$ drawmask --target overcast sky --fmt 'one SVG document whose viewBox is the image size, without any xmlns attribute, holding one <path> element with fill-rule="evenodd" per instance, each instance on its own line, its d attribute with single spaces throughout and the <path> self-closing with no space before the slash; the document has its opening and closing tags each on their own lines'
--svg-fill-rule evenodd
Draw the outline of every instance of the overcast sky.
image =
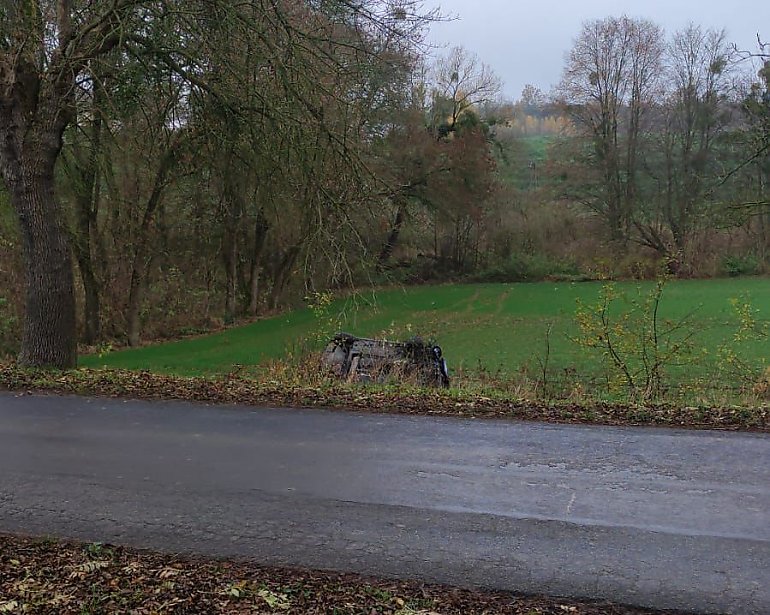
<svg viewBox="0 0 770 615">
<path fill-rule="evenodd" d="M 477 0 L 426 0 L 426 7 L 441 6 L 443 14 L 460 17 L 456 21 L 433 24 L 429 39 L 434 45 L 460 45 L 475 53 L 503 79 L 505 98 L 517 99 L 526 83 L 532 83 L 547 92 L 560 78 L 565 56 L 584 21 L 611 16 L 625 15 L 647 18 L 662 26 L 669 33 L 681 29 L 691 21 L 706 28 L 726 29 L 729 40 L 738 44 L 741 48 L 755 50 L 757 32 L 766 41 L 770 41 L 770 0 Z"/>
</svg>

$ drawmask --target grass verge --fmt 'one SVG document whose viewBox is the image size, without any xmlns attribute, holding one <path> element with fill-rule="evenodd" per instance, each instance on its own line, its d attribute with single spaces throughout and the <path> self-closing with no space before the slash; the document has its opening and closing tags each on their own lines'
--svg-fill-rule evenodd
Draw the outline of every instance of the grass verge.
<svg viewBox="0 0 770 615">
<path fill-rule="evenodd" d="M 93 396 L 167 400 L 185 400 L 210 403 L 262 406 L 336 408 L 374 412 L 430 415 L 437 416 L 497 418 L 565 423 L 580 423 L 614 425 L 641 425 L 732 430 L 770 431 L 770 407 L 735 407 L 685 406 L 669 403 L 648 404 L 644 405 L 600 402 L 537 402 L 513 398 L 499 391 L 418 389 L 404 386 L 358 386 L 320 379 L 306 383 L 283 378 L 274 380 L 256 380 L 236 375 L 205 377 L 181 377 L 134 371 L 81 369 L 65 372 L 21 369 L 13 365 L 0 366 L 0 390 L 23 392 L 30 391 Z"/>
<path fill-rule="evenodd" d="M 170 555 L 96 543 L 86 544 L 0 535 L 0 613 L 78 614 L 113 613 L 261 613 L 362 615 L 493 615 L 596 615 L 600 614 L 639 615 L 662 612 L 616 605 L 454 588 L 407 581 L 380 580 L 354 575 L 295 569 L 267 568 L 251 562 Z"/>
</svg>

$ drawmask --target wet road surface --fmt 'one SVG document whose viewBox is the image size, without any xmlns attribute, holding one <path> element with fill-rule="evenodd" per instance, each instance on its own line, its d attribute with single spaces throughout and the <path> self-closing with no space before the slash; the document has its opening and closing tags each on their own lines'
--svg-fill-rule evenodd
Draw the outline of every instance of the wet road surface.
<svg viewBox="0 0 770 615">
<path fill-rule="evenodd" d="M 255 558 L 267 564 L 304 566 L 526 592 L 594 598 L 639 605 L 707 613 L 770 613 L 770 437 L 765 435 L 655 429 L 572 426 L 318 411 L 215 407 L 193 404 L 0 394 L 0 532 L 42 534 L 184 552 Z"/>
</svg>

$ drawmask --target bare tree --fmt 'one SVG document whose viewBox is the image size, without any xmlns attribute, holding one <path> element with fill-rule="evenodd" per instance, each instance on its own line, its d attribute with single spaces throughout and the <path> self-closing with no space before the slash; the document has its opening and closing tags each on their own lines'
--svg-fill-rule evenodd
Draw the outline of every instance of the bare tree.
<svg viewBox="0 0 770 615">
<path fill-rule="evenodd" d="M 770 215 L 767 191 L 770 186 L 770 43 L 764 43 L 757 34 L 757 51 L 740 50 L 733 45 L 732 50 L 736 57 L 736 64 L 748 65 L 747 73 L 756 71 L 756 75 L 747 80 L 742 95 L 742 111 L 747 123 L 744 133 L 747 147 L 744 157 L 738 161 L 737 165 L 726 173 L 723 181 L 744 170 L 754 176 L 754 195 L 742 202 L 734 202 L 731 207 L 750 214 L 759 213 L 764 217 Z"/>
<path fill-rule="evenodd" d="M 449 130 L 453 130 L 463 112 L 492 100 L 499 95 L 502 85 L 498 76 L 474 54 L 458 46 L 451 49 L 447 55 L 437 60 L 434 71 L 434 109 L 439 115 L 437 124 L 446 123 Z"/>
<path fill-rule="evenodd" d="M 644 123 L 657 97 L 664 43 L 661 29 L 651 21 L 625 17 L 612 17 L 585 23 L 570 52 L 564 74 L 558 90 L 560 99 L 576 125 L 589 140 L 592 147 L 585 162 L 598 173 L 600 182 L 578 197 L 606 221 L 611 241 L 621 245 L 628 239 L 632 212 L 637 200 L 640 146 Z"/>
<path fill-rule="evenodd" d="M 683 30 L 674 34 L 668 48 L 666 58 L 666 95 L 662 102 L 658 149 L 662 154 L 662 161 L 650 164 L 650 171 L 658 187 L 657 196 L 652 202 L 657 208 L 657 214 L 646 223 L 637 224 L 643 241 L 671 259 L 678 267 L 685 254 L 693 231 L 703 222 L 703 215 L 720 170 L 720 153 L 719 138 L 729 127 L 733 106 L 727 98 L 731 74 L 730 51 L 724 31 L 706 30 L 692 24 Z"/>
</svg>

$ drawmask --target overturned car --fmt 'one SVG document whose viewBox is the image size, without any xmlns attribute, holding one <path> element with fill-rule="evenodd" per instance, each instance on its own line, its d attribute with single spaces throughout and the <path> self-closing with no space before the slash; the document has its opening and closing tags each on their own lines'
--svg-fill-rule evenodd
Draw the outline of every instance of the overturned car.
<svg viewBox="0 0 770 615">
<path fill-rule="evenodd" d="M 446 363 L 440 347 L 417 337 L 403 342 L 397 342 L 364 338 L 341 332 L 335 335 L 325 348 L 321 361 L 337 376 L 352 382 L 376 382 L 411 381 L 422 386 L 449 387 L 450 382 Z"/>
</svg>

